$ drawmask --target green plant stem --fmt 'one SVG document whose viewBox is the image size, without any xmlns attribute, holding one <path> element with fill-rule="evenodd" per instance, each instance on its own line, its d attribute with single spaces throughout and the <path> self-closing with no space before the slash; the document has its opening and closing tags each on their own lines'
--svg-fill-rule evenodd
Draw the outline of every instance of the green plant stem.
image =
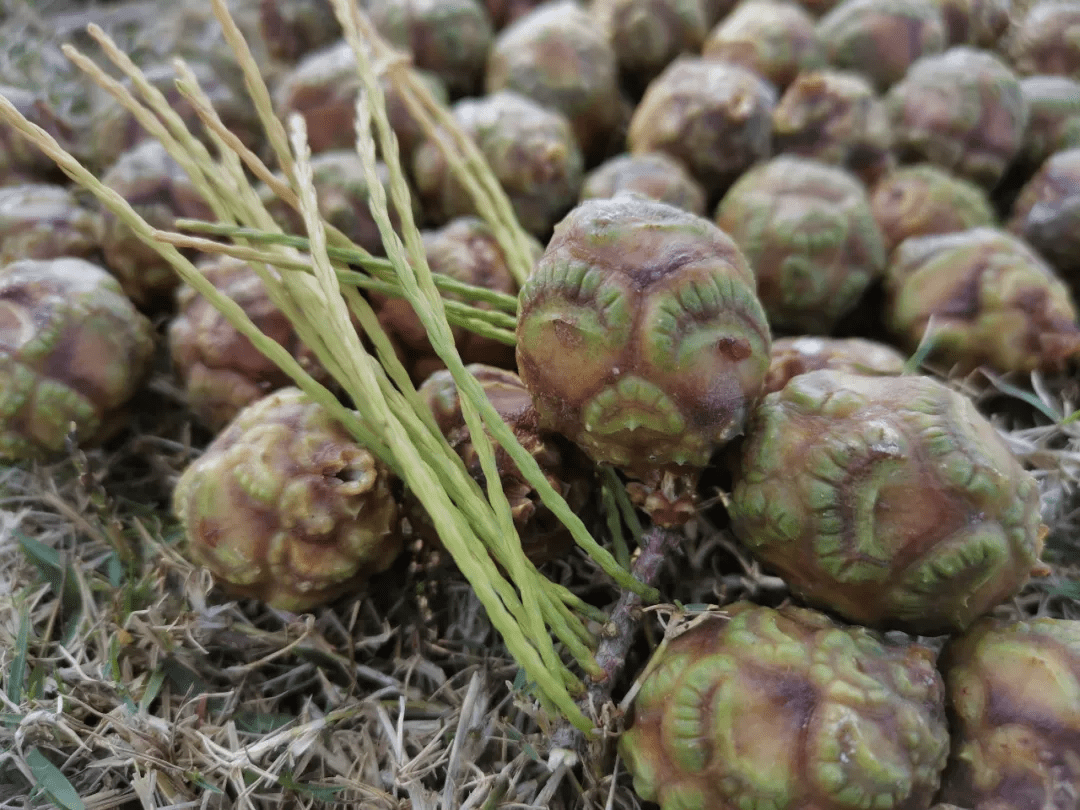
<svg viewBox="0 0 1080 810">
<path fill-rule="evenodd" d="M 310 252 L 310 241 L 302 236 L 268 232 L 246 227 L 188 219 L 177 219 L 174 224 L 176 229 L 212 235 L 243 239 L 255 244 L 262 243 L 284 245 L 306 252 Z M 516 296 L 460 281 L 444 274 L 433 273 L 434 282 L 440 293 L 459 296 L 467 301 L 484 303 L 501 312 L 516 315 L 518 303 Z M 373 256 L 359 247 L 348 248 L 328 246 L 327 253 L 331 259 L 362 267 L 384 283 L 397 284 L 397 278 L 392 264 L 389 260 Z M 340 280 L 363 278 L 362 274 L 351 271 L 338 271 Z M 511 318 L 505 322 L 510 329 L 516 328 L 516 318 Z M 351 280 L 347 282 L 362 286 L 362 282 Z"/>
<path fill-rule="evenodd" d="M 384 391 L 378 380 L 379 373 L 366 352 L 357 344 L 343 361 L 348 363 L 358 389 L 369 394 L 363 407 L 383 413 L 379 426 L 401 463 L 403 479 L 429 510 L 440 536 L 474 589 L 513 654 L 536 681 L 543 693 L 578 725 L 585 724 L 584 716 L 575 716 L 574 705 L 561 678 L 553 675 L 561 670 L 543 657 L 543 644 L 532 645 L 522 633 L 522 621 L 529 621 L 512 589 L 499 574 L 493 559 L 484 552 L 463 512 L 456 508 L 429 463 L 446 455 L 424 456 L 388 401 L 381 395 Z M 292 119 L 296 172 L 301 201 L 301 211 L 310 237 L 315 278 L 329 299 L 337 295 L 337 280 L 325 249 L 325 239 L 312 187 L 302 118 L 296 117 Z M 373 212 L 385 239 L 393 232 L 385 202 L 376 198 L 372 202 Z M 330 314 L 331 328 L 342 336 L 348 332 L 349 326 L 344 307 Z M 402 266 L 396 262 L 399 273 L 403 272 Z"/>
<path fill-rule="evenodd" d="M 461 392 L 470 382 L 482 401 L 491 407 L 475 379 L 467 372 L 456 350 L 439 293 L 434 285 L 419 232 L 413 220 L 408 187 L 400 167 L 396 138 L 388 121 L 382 92 L 360 40 L 360 11 L 345 0 L 334 0 L 333 4 L 353 53 L 364 90 L 357 102 L 357 151 L 361 156 L 370 189 L 370 206 L 383 239 L 383 243 L 417 315 L 424 325 L 433 348 L 450 370 Z M 484 433 L 476 402 L 466 394 L 460 398 L 464 419 L 473 437 L 473 444 L 487 483 L 488 499 L 496 523 L 495 532 L 488 535 L 489 546 L 505 565 L 518 588 L 524 611 L 522 627 L 529 638 L 538 639 L 538 633 L 546 633 L 540 593 L 535 578 L 528 579 L 528 565 L 518 541 L 516 550 L 510 546 L 510 537 L 516 537 L 510 507 L 502 488 L 490 439 Z M 376 146 L 371 123 L 373 119 L 390 177 L 389 189 L 402 226 L 400 239 L 391 222 L 385 193 L 376 176 Z M 545 668 L 543 678 L 562 668 L 548 637 L 546 642 L 534 646 Z M 573 704 L 565 690 L 550 691 L 549 681 L 546 698 L 564 706 Z"/>
<path fill-rule="evenodd" d="M 521 227 L 509 199 L 475 143 L 463 133 L 449 112 L 433 98 L 429 89 L 417 77 L 404 56 L 390 48 L 378 35 L 370 21 L 361 14 L 355 15 L 354 27 L 358 34 L 371 45 L 376 56 L 385 63 L 386 69 L 410 112 L 429 138 L 439 146 L 451 171 L 471 197 L 478 213 L 489 224 L 506 257 L 511 274 L 520 286 L 532 271 L 531 249 L 528 236 Z"/>
<path fill-rule="evenodd" d="M 312 270 L 309 258 L 289 258 L 262 249 L 239 245 L 227 244 L 155 229 L 153 233 L 155 239 L 181 248 L 197 250 L 204 253 L 226 255 L 252 263 L 272 264 L 280 270 L 297 271 L 310 274 Z M 463 302 L 446 300 L 447 317 L 451 324 L 487 338 L 512 346 L 516 343 L 515 332 L 506 326 L 508 316 L 504 313 L 493 312 L 475 307 Z M 404 297 L 400 287 L 390 282 L 379 281 L 364 274 L 334 266 L 335 272 L 342 285 L 351 285 L 391 297 Z"/>
</svg>

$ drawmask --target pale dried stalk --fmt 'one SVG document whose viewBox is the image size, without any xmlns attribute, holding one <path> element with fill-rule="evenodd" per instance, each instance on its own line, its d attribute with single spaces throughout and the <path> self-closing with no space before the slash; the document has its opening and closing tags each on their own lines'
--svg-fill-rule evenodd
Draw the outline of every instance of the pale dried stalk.
<svg viewBox="0 0 1080 810">
<path fill-rule="evenodd" d="M 378 34 L 366 15 L 359 14 L 356 23 L 357 31 L 373 49 L 412 115 L 421 126 L 426 136 L 436 142 L 443 154 L 451 171 L 472 199 L 478 213 L 490 226 L 506 257 L 511 274 L 520 286 L 532 271 L 531 250 L 528 234 L 521 227 L 506 192 L 495 177 L 478 147 L 462 130 L 454 118 L 436 99 L 410 68 L 410 59 L 389 46 Z"/>
<path fill-rule="evenodd" d="M 302 251 L 310 251 L 310 241 L 304 236 L 270 232 L 242 226 L 179 218 L 174 224 L 176 229 L 239 239 L 245 242 L 288 245 Z M 432 273 L 434 281 L 441 294 L 462 296 L 466 301 L 484 303 L 495 309 L 512 317 L 503 324 L 510 329 L 516 328 L 517 296 L 470 284 L 440 273 Z M 332 260 L 362 266 L 378 280 L 397 285 L 397 277 L 391 262 L 384 258 L 374 256 L 363 249 L 332 246 L 328 244 L 327 252 Z M 358 277 L 363 274 L 339 270 L 339 278 L 345 279 L 343 272 L 349 273 L 349 278 Z M 444 304 L 448 305 L 453 302 L 444 298 Z"/>
<path fill-rule="evenodd" d="M 334 5 L 354 53 L 367 104 L 358 103 L 357 125 L 358 145 L 370 182 L 375 170 L 374 144 L 369 133 L 373 115 L 391 177 L 390 183 L 408 250 L 390 225 L 383 189 L 375 183 L 371 189 L 373 211 L 379 224 L 387 251 L 406 287 L 422 288 L 433 310 L 424 312 L 411 292 L 409 296 L 436 349 L 453 376 L 458 387 L 465 420 L 473 437 L 483 437 L 483 443 L 475 445 L 489 485 L 489 501 L 496 507 L 500 525 L 488 544 L 528 599 L 532 598 L 527 583 L 538 583 L 541 591 L 557 596 L 557 601 L 542 601 L 535 617 L 543 616 L 588 672 L 596 672 L 596 663 L 581 641 L 589 636 L 567 604 L 581 602 L 564 590 L 554 591 L 551 583 L 539 574 L 523 554 L 498 477 L 490 435 L 502 445 L 548 505 L 601 566 L 636 590 L 644 588 L 616 563 L 610 553 L 600 547 L 544 476 L 535 459 L 525 451 L 487 398 L 476 379 L 465 369 L 453 345 L 421 243 L 411 219 L 407 184 L 398 164 L 396 139 L 386 117 L 379 84 L 359 36 L 361 12 L 353 5 L 337 0 Z"/>
<path fill-rule="evenodd" d="M 494 624 L 515 656 L 536 680 L 551 702 L 566 711 L 573 703 L 560 680 L 553 677 L 551 664 L 541 656 L 542 644 L 530 644 L 520 627 L 531 624 L 528 613 L 500 574 L 462 512 L 455 508 L 441 482 L 388 402 L 376 399 L 385 392 L 377 380 L 384 373 L 376 367 L 361 346 L 338 290 L 338 283 L 326 251 L 325 235 L 318 215 L 302 117 L 294 116 L 290 122 L 293 132 L 294 162 L 302 212 L 309 236 L 316 283 L 321 287 L 326 304 L 321 314 L 328 320 L 328 327 L 340 337 L 341 359 L 347 379 L 340 380 L 348 390 L 362 391 L 369 395 L 364 405 L 382 410 L 383 416 L 377 425 L 399 460 L 403 479 L 428 509 L 445 543 L 484 604 Z M 384 200 L 372 200 L 372 208 L 384 237 L 394 234 Z M 387 244 L 387 253 L 400 259 L 401 246 Z M 444 335 L 433 335 L 433 340 L 448 336 L 448 325 Z M 376 181 L 373 196 L 382 189 Z M 579 725 L 585 718 L 573 718 Z M 408 290 L 409 279 L 402 280 Z"/>
</svg>

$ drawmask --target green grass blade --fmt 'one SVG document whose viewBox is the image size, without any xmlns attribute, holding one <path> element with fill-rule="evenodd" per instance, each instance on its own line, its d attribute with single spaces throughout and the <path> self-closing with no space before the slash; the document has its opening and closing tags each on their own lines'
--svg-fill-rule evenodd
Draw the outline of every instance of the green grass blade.
<svg viewBox="0 0 1080 810">
<path fill-rule="evenodd" d="M 20 606 L 19 615 L 19 621 L 13 659 L 8 672 L 8 678 L 7 695 L 13 704 L 19 705 L 22 699 L 28 650 L 29 632 L 29 615 L 28 606 L 24 603 Z"/>
<path fill-rule="evenodd" d="M 138 705 L 139 712 L 143 714 L 148 713 L 150 706 L 157 697 L 166 678 L 166 672 L 162 669 L 157 669 L 152 674 L 148 680 L 146 687 Z"/>
<path fill-rule="evenodd" d="M 44 794 L 58 806 L 67 810 L 85 810 L 85 805 L 78 793 L 61 771 L 37 748 L 33 748 L 26 754 L 26 761 L 30 768 L 35 782 L 35 788 Z"/>
</svg>

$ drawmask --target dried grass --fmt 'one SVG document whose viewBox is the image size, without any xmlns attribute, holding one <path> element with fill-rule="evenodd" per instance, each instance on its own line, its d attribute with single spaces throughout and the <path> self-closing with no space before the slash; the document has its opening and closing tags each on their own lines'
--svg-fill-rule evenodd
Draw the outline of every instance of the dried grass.
<svg viewBox="0 0 1080 810">
<path fill-rule="evenodd" d="M 551 729 L 518 678 L 520 674 L 468 586 L 446 562 L 412 553 L 366 593 L 301 617 L 277 612 L 251 602 L 228 601 L 179 551 L 180 533 L 166 506 L 172 482 L 196 451 L 184 413 L 161 394 L 146 395 L 162 418 L 145 419 L 122 444 L 48 465 L 6 468 L 0 480 L 0 808 L 47 806 L 99 808 L 354 807 L 391 810 L 407 808 L 627 809 L 640 807 L 608 738 L 590 745 L 580 768 L 548 767 Z M 1015 452 L 1031 464 L 1042 485 L 1052 575 L 1032 583 L 1003 613 L 1080 618 L 1080 421 L 1054 426 L 1029 404 L 983 391 Z M 730 538 L 703 519 L 691 524 L 683 554 L 669 563 L 660 583 L 665 597 L 689 606 L 749 597 L 775 605 L 787 596 L 782 582 L 762 574 Z M 607 606 L 615 595 L 600 571 L 582 555 L 550 566 L 547 574 L 592 602 Z M 1076 407 L 1076 381 L 1034 379 L 1031 388 L 1042 406 L 1062 414 Z M 674 606 L 654 610 L 628 662 L 630 672 L 640 668 Z M 168 393 L 168 379 L 160 376 L 151 388 Z M 630 685 L 626 678 L 614 696 L 618 700 Z"/>
</svg>

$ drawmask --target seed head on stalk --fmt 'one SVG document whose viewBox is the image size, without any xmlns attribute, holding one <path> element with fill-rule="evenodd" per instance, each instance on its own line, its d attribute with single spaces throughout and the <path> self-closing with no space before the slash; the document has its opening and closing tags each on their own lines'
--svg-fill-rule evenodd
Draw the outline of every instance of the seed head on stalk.
<svg viewBox="0 0 1080 810">
<path fill-rule="evenodd" d="M 479 381 L 485 393 L 522 445 L 537 461 L 551 485 L 563 495 L 578 514 L 591 507 L 595 485 L 595 469 L 574 445 L 557 435 L 539 429 L 529 393 L 517 375 L 504 369 L 481 364 L 469 364 L 468 369 Z M 514 462 L 501 447 L 496 452 L 496 462 L 502 486 L 508 498 L 516 527 L 526 555 L 536 564 L 562 557 L 575 545 L 569 532 L 541 502 L 534 487 L 524 478 Z M 444 369 L 431 374 L 417 390 L 432 412 L 442 433 L 464 462 L 471 475 L 482 483 L 483 473 L 472 437 L 464 421 L 459 393 L 450 373 Z M 438 536 L 431 531 L 431 520 L 421 509 L 407 514 L 414 529 L 433 545 L 439 545 Z M 406 492 L 406 509 L 411 502 Z"/>
</svg>

